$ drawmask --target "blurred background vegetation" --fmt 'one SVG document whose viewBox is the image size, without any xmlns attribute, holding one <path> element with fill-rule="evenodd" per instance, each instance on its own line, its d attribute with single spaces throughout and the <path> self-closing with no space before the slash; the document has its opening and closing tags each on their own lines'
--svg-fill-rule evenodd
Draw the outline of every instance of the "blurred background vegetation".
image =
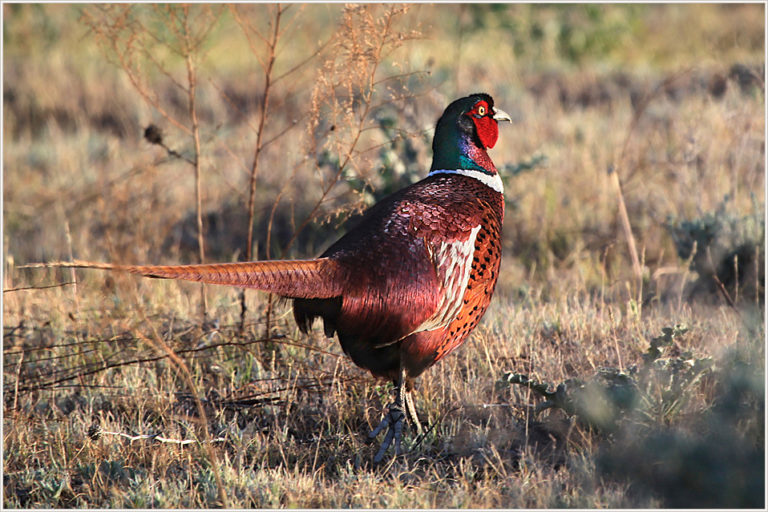
<svg viewBox="0 0 768 512">
<path fill-rule="evenodd" d="M 493 157 L 507 172 L 509 213 L 505 229 L 505 254 L 516 257 L 507 267 L 517 280 L 560 282 L 559 270 L 575 277 L 589 289 L 624 280 L 630 258 L 617 214 L 617 196 L 609 172 L 618 172 L 638 253 L 644 257 L 645 278 L 670 279 L 669 270 L 688 258 L 695 238 L 700 259 L 705 244 L 717 245 L 723 229 L 712 222 L 731 223 L 752 216 L 751 224 L 716 250 L 714 266 L 724 257 L 740 254 L 743 285 L 753 290 L 763 226 L 764 120 L 757 115 L 763 104 L 763 22 L 757 5 L 590 5 L 415 5 L 393 20 L 392 34 L 401 38 L 379 57 L 370 102 L 351 160 L 326 194 L 362 109 L 348 99 L 357 119 L 328 110 L 330 82 L 321 98 L 318 78 L 341 72 L 352 59 L 339 44 L 342 5 L 293 5 L 284 14 L 274 58 L 262 143 L 255 180 L 253 246 L 261 257 L 314 255 L 330 243 L 348 215 L 423 175 L 429 164 L 432 126 L 444 106 L 454 98 L 481 89 L 493 94 L 498 104 L 515 115 L 516 126 L 506 127 Z M 171 262 L 196 260 L 195 185 L 188 161 L 170 156 L 141 137 L 150 123 L 165 133 L 165 144 L 189 159 L 200 151 L 201 206 L 209 261 L 243 259 L 247 252 L 249 190 L 265 86 L 266 39 L 275 7 L 256 6 L 238 11 L 221 6 L 193 8 L 189 20 L 201 34 L 193 51 L 200 146 L 158 111 L 189 125 L 185 53 L 175 47 L 168 12 L 139 6 L 127 10 L 45 5 L 5 6 L 4 154 L 6 253 L 19 262 L 55 259 L 68 255 L 64 225 L 69 224 L 74 255 L 81 258 Z M 702 239 L 703 223 L 716 231 Z"/>
<path fill-rule="evenodd" d="M 491 507 L 764 506 L 764 464 L 765 13 L 763 4 L 586 5 L 464 4 L 427 5 L 108 5 L 4 4 L 3 167 L 5 506 L 217 506 L 217 466 L 236 506 L 487 506 Z M 421 379 L 421 410 L 433 420 L 448 417 L 438 428 L 447 445 L 428 438 L 406 462 L 423 471 L 414 484 L 409 468 L 385 482 L 348 465 L 361 448 L 356 435 L 386 393 L 321 349 L 320 336 L 282 345 L 270 333 L 298 336 L 286 315 L 273 314 L 272 300 L 255 293 L 248 298 L 248 322 L 237 330 L 237 291 L 209 288 L 206 314 L 226 343 L 212 352 L 197 345 L 215 337 L 196 313 L 207 300 L 194 285 L 161 286 L 155 281 L 135 282 L 143 298 L 131 300 L 123 279 L 94 272 L 77 273 L 78 285 L 28 290 L 74 280 L 75 274 L 16 268 L 24 263 L 68 259 L 164 264 L 314 256 L 331 244 L 366 206 L 427 174 L 434 123 L 450 100 L 478 91 L 486 91 L 514 118 L 491 153 L 505 180 L 504 261 L 493 305 L 468 348 Z M 211 414 L 224 421 L 217 397 L 226 397 L 251 431 L 233 429 L 218 466 L 169 450 L 89 443 L 84 433 L 94 418 L 115 429 L 177 428 L 191 412 L 177 391 L 188 388 L 166 364 L 156 353 L 138 303 L 167 331 L 168 342 L 184 349 L 195 383 L 205 390 Z M 569 414 L 585 420 L 566 428 L 556 413 L 534 422 L 525 406 L 534 398 L 498 381 L 504 368 L 562 387 Z M 596 381 L 601 402 L 617 390 L 642 402 L 608 415 L 613 428 L 601 432 L 573 402 Z M 305 442 L 314 442 L 314 427 L 331 440 L 341 429 L 350 435 L 316 447 L 329 465 L 317 473 Z M 482 403 L 507 400 L 514 413 L 455 411 L 455 403 Z M 690 329 L 646 362 L 646 352 L 678 321 Z M 272 417 L 251 397 L 265 381 L 277 406 Z M 299 378 L 321 374 L 313 388 Z M 418 467 L 420 453 L 433 462 Z"/>
</svg>

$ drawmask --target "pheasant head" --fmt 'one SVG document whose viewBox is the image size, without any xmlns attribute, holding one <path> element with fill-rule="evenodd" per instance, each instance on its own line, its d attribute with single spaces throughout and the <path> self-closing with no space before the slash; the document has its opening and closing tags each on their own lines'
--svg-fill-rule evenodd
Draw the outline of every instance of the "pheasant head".
<svg viewBox="0 0 768 512">
<path fill-rule="evenodd" d="M 486 150 L 494 147 L 498 138 L 498 121 L 512 121 L 508 114 L 495 107 L 493 98 L 485 93 L 477 93 L 454 101 L 445 110 L 437 124 L 433 141 L 433 161 L 430 172 L 445 170 L 471 170 L 493 175 L 498 174 L 496 169 Z"/>
</svg>

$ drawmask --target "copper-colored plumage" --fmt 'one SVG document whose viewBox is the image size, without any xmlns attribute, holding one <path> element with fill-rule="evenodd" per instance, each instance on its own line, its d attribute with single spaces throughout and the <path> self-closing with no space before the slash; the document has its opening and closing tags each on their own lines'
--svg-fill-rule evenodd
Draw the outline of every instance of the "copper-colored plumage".
<svg viewBox="0 0 768 512">
<path fill-rule="evenodd" d="M 105 264 L 80 261 L 47 265 L 122 270 L 150 277 L 180 279 L 264 290 L 293 299 L 294 316 L 301 330 L 308 332 L 315 318 L 322 318 L 327 336 L 337 334 L 344 352 L 359 366 L 378 376 L 394 380 L 399 393 L 374 435 L 387 426 L 391 428 L 374 460 L 379 461 L 393 439 L 399 451 L 400 435 L 405 415 L 420 429 L 410 394 L 413 379 L 463 343 L 487 309 L 498 277 L 501 254 L 501 229 L 504 211 L 501 181 L 486 151 L 497 140 L 497 121 L 510 118 L 495 108 L 489 95 L 479 94 L 455 101 L 448 107 L 438 123 L 433 144 L 435 154 L 430 176 L 389 196 L 370 208 L 355 227 L 316 259 L 304 260 L 170 266 Z"/>
<path fill-rule="evenodd" d="M 320 258 L 311 260 L 260 261 L 254 262 L 186 265 L 123 265 L 82 261 L 48 263 L 47 266 L 63 266 L 75 268 L 92 268 L 123 271 L 154 278 L 175 279 L 259 289 L 291 298 L 328 298 L 338 296 L 343 292 L 341 285 L 346 279 L 345 270 L 335 262 L 326 258 Z"/>
</svg>

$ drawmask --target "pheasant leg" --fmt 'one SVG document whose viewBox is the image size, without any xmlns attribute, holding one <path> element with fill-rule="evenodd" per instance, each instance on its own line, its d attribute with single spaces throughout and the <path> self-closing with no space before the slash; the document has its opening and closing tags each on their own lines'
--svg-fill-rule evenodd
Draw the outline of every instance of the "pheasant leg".
<svg viewBox="0 0 768 512">
<path fill-rule="evenodd" d="M 380 423 L 368 436 L 369 442 L 376 438 L 385 428 L 389 428 L 380 447 L 373 460 L 376 465 L 383 460 L 385 453 L 394 440 L 396 456 L 401 454 L 401 445 L 403 425 L 406 418 L 414 425 L 418 433 L 422 434 L 422 427 L 417 417 L 412 397 L 410 391 L 406 389 L 406 377 L 404 369 L 401 369 L 400 375 L 396 387 L 396 396 L 394 402 L 388 406 L 388 411 Z"/>
<path fill-rule="evenodd" d="M 403 394 L 403 400 L 404 402 L 406 415 L 408 419 L 416 429 L 419 436 L 424 432 L 421 424 L 417 416 L 412 394 L 410 390 L 406 390 Z"/>
</svg>

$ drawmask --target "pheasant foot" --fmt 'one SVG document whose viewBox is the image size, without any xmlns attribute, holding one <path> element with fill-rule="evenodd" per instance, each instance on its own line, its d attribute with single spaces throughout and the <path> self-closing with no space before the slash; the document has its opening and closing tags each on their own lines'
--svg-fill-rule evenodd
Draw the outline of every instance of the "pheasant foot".
<svg viewBox="0 0 768 512">
<path fill-rule="evenodd" d="M 395 452 L 396 456 L 401 454 L 401 447 L 402 433 L 404 422 L 406 416 L 397 399 L 396 402 L 390 405 L 387 413 L 377 427 L 369 433 L 368 438 L 369 442 L 373 441 L 384 429 L 388 428 L 387 432 L 382 443 L 373 460 L 374 464 L 378 464 L 382 461 L 387 450 L 394 440 Z"/>
<path fill-rule="evenodd" d="M 368 436 L 368 442 L 372 442 L 384 429 L 388 429 L 383 441 L 373 460 L 376 465 L 383 460 L 385 452 L 394 441 L 395 451 L 395 456 L 401 455 L 401 446 L 403 426 L 406 419 L 413 425 L 419 435 L 422 434 L 423 430 L 416 414 L 415 408 L 409 388 L 410 384 L 406 382 L 406 375 L 405 370 L 401 368 L 400 376 L 396 385 L 396 394 L 394 402 L 389 405 L 387 412 L 379 424 Z"/>
</svg>

